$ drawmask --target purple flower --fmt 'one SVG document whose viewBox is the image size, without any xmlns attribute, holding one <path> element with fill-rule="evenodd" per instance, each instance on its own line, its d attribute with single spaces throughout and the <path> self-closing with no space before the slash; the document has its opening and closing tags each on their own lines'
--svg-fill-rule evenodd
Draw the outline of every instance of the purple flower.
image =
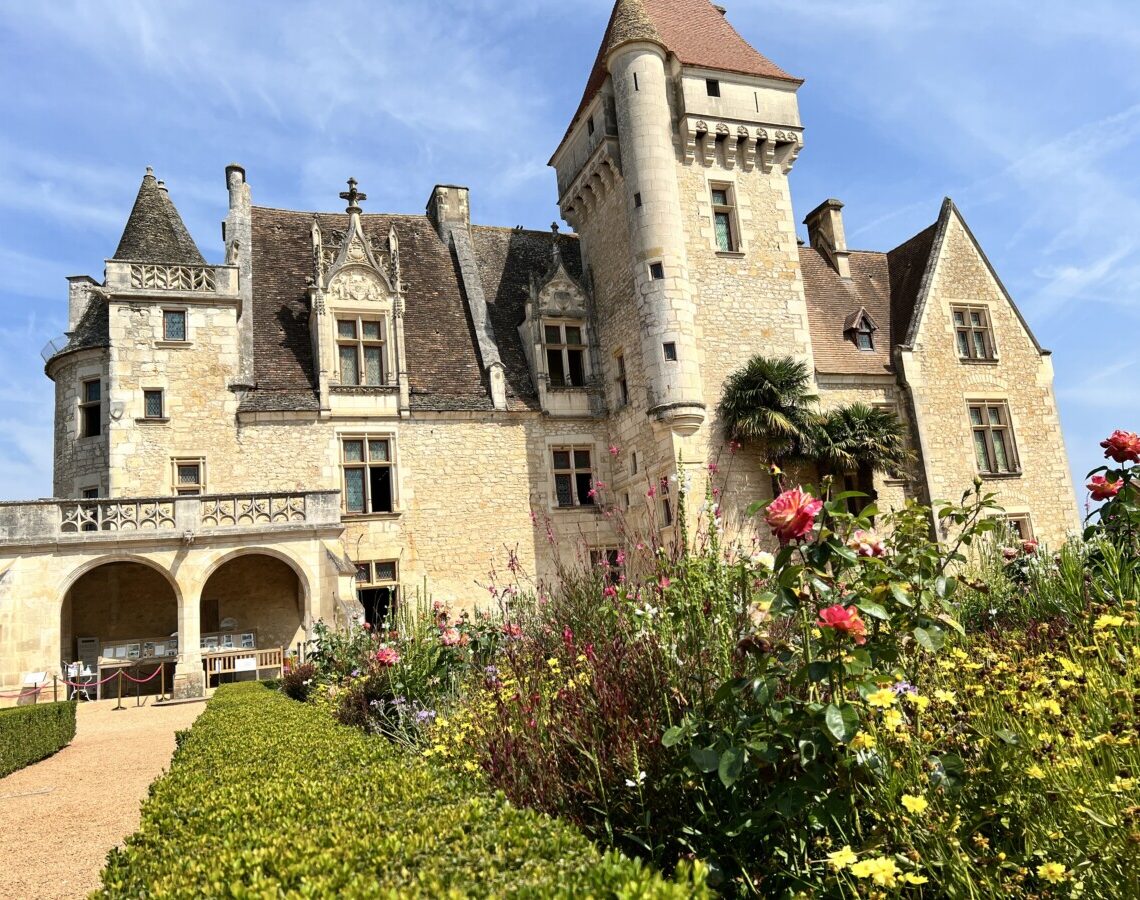
<svg viewBox="0 0 1140 900">
<path fill-rule="evenodd" d="M 422 725 L 434 722 L 436 715 L 436 710 L 424 709 L 417 712 L 415 716 L 416 723 Z"/>
<path fill-rule="evenodd" d="M 905 694 L 918 694 L 917 688 L 911 683 L 904 681 L 899 681 L 892 688 L 897 695 L 901 696 Z"/>
</svg>

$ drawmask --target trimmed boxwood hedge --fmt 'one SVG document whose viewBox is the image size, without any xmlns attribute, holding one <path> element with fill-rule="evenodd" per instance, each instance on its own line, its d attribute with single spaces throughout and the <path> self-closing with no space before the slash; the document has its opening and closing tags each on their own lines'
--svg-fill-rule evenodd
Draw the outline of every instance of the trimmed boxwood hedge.
<svg viewBox="0 0 1140 900">
<path fill-rule="evenodd" d="M 501 795 L 474 793 L 418 758 L 408 756 L 383 740 L 333 722 L 326 710 L 293 701 L 254 682 L 221 687 L 179 746 L 168 773 L 152 785 L 138 832 L 109 854 L 100 897 L 321 897 L 705 897 L 703 885 L 693 886 L 691 870 L 670 883 L 642 864 L 612 852 L 604 854 L 569 825 L 510 805 Z"/>
<path fill-rule="evenodd" d="M 53 754 L 71 742 L 76 732 L 76 703 L 72 701 L 30 705 L 0 710 L 0 778 Z"/>
</svg>

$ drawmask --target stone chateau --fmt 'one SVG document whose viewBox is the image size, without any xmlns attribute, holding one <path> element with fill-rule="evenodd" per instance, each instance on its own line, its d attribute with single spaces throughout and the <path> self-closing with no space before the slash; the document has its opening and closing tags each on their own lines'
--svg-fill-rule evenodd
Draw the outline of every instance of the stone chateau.
<svg viewBox="0 0 1140 900">
<path fill-rule="evenodd" d="M 789 179 L 804 142 L 795 78 L 756 51 L 707 0 L 618 0 L 580 103 L 553 155 L 559 210 L 574 234 L 475 225 L 468 189 L 446 184 L 429 190 L 425 215 L 376 214 L 350 179 L 343 212 L 309 212 L 254 205 L 256 175 L 235 164 L 225 169 L 224 261 L 206 262 L 164 186 L 148 168 L 117 248 L 99 278 L 70 276 L 68 332 L 43 354 L 56 390 L 54 500 L 0 504 L 0 691 L 76 659 L 93 672 L 162 667 L 180 695 L 200 694 L 211 672 L 251 670 L 240 651 L 295 648 L 320 620 L 377 619 L 395 598 L 423 592 L 461 606 L 487 598 L 478 584 L 509 548 L 538 577 L 616 545 L 615 520 L 669 532 L 679 482 L 703 496 L 707 465 L 722 455 L 724 436 L 716 411 L 725 379 L 757 353 L 808 360 L 824 407 L 856 401 L 888 408 L 908 424 L 915 454 L 914 469 L 870 484 L 883 508 L 959 495 L 979 474 L 1023 534 L 1057 544 L 1079 523 L 1053 389 L 1053 367 L 954 203 L 946 199 L 930 226 L 886 253 L 848 247 L 840 201 L 826 199 L 805 216 L 807 242 L 798 241 Z M 735 456 L 723 506 L 727 528 L 748 534 L 743 509 L 772 491 L 764 460 L 746 448 Z"/>
</svg>

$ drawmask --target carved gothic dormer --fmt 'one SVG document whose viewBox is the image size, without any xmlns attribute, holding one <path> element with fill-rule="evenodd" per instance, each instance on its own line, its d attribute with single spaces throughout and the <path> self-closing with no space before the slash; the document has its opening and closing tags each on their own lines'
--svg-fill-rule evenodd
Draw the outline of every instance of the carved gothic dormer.
<svg viewBox="0 0 1140 900">
<path fill-rule="evenodd" d="M 332 412 L 398 413 L 408 407 L 407 373 L 404 364 L 403 314 L 404 300 L 400 272 L 399 245 L 394 226 L 387 231 L 387 246 L 380 246 L 363 226 L 359 202 L 367 197 L 356 190 L 356 180 L 349 179 L 349 190 L 339 195 L 348 202 L 348 224 L 345 230 L 323 228 L 315 217 L 311 228 L 314 268 L 310 290 L 311 306 L 310 322 L 315 356 L 320 362 L 320 385 L 323 408 Z"/>
<path fill-rule="evenodd" d="M 522 342 L 538 391 L 543 410 L 551 415 L 586 416 L 601 413 L 601 397 L 597 390 L 600 369 L 594 350 L 596 344 L 592 332 L 592 306 L 589 294 L 580 282 L 569 273 L 561 257 L 558 228 L 554 224 L 551 245 L 551 266 L 542 276 L 531 275 L 524 317 L 518 328 Z"/>
</svg>

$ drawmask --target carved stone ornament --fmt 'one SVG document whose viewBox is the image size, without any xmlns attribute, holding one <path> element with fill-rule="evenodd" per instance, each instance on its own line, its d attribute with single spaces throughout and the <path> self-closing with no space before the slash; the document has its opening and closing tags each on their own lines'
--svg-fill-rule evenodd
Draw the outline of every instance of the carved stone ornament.
<svg viewBox="0 0 1140 900">
<path fill-rule="evenodd" d="M 365 269 L 354 268 L 340 271 L 333 279 L 326 293 L 329 302 L 334 306 L 344 302 L 356 303 L 373 302 L 382 302 L 388 298 L 388 292 L 377 275 Z"/>
</svg>

